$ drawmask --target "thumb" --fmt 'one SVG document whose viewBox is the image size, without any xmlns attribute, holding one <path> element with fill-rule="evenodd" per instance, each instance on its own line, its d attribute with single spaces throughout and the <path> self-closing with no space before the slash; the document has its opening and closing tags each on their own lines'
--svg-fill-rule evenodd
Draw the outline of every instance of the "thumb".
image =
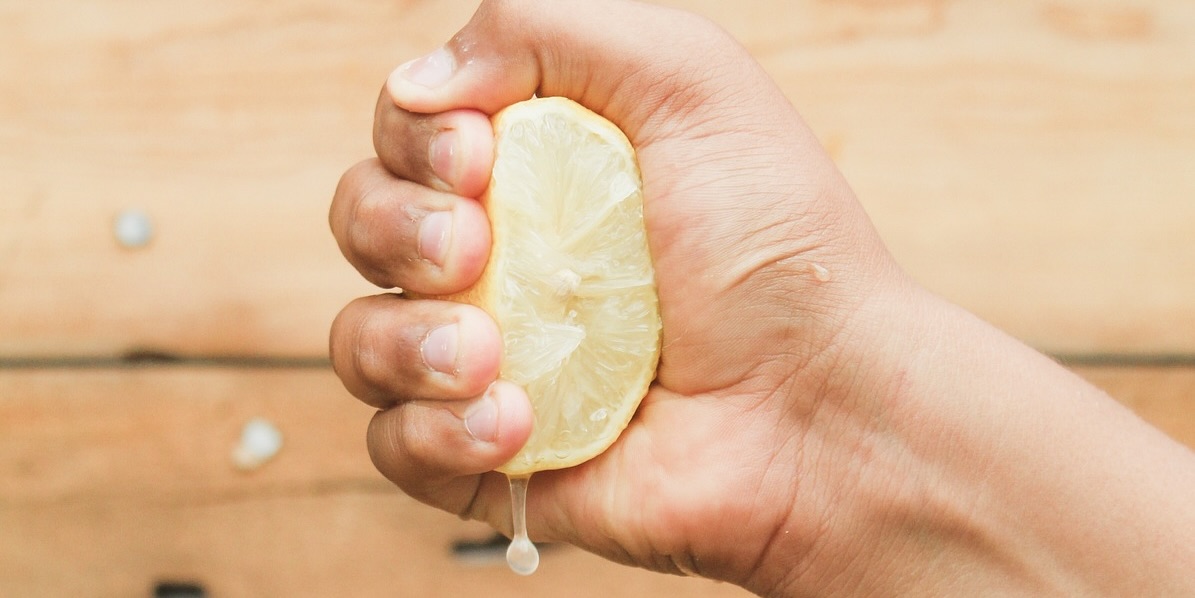
<svg viewBox="0 0 1195 598">
<path fill-rule="evenodd" d="M 400 66 L 388 79 L 387 90 L 398 107 L 412 112 L 435 113 L 464 107 L 491 114 L 513 103 L 537 96 L 566 96 L 613 120 L 638 146 L 638 135 L 654 114 L 666 114 L 671 120 L 697 106 L 710 107 L 713 96 L 740 93 L 772 85 L 764 72 L 729 35 L 708 20 L 686 12 L 629 1 L 556 0 L 549 3 L 525 0 L 491 0 L 483 2 L 469 23 L 445 45 L 429 54 Z"/>
</svg>

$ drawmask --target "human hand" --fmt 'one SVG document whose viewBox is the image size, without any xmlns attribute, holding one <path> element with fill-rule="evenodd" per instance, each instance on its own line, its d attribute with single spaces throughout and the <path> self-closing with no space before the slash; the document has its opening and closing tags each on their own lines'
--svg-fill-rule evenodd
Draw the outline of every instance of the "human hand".
<svg viewBox="0 0 1195 598">
<path fill-rule="evenodd" d="M 893 272 L 868 222 L 814 138 L 760 67 L 725 32 L 692 15 L 636 4 L 533 4 L 485 3 L 472 22 L 443 49 L 396 72 L 378 104 L 375 140 L 380 160 L 360 164 L 343 178 L 332 209 L 332 227 L 348 259 L 375 283 L 430 293 L 457 292 L 476 280 L 488 252 L 486 222 L 474 199 L 489 178 L 492 138 L 485 115 L 535 94 L 570 96 L 621 126 L 637 149 L 647 197 L 645 212 L 664 320 L 663 353 L 656 382 L 621 439 L 603 455 L 579 467 L 533 476 L 528 508 L 532 538 L 572 542 L 609 557 L 661 570 L 695 572 L 743 583 L 781 527 L 812 537 L 822 523 L 816 515 L 790 521 L 799 490 L 790 483 L 793 473 L 811 470 L 802 419 L 791 414 L 815 412 L 839 352 L 834 340 L 858 304 L 877 285 L 887 284 Z M 479 397 L 496 375 L 500 344 L 495 326 L 472 307 L 380 296 L 350 305 L 336 322 L 332 345 L 337 370 L 354 393 L 382 410 L 370 426 L 369 443 L 377 467 L 407 492 L 433 505 L 510 531 L 505 479 L 491 471 L 519 449 L 532 423 L 521 391 L 502 384 Z M 418 353 L 441 345 L 426 336 L 455 321 L 453 376 L 434 371 L 441 358 Z M 496 410 L 484 435 L 461 421 L 487 404 Z M 429 233 L 428 214 L 451 214 L 451 231 Z"/>
<path fill-rule="evenodd" d="M 906 572 L 955 561 L 941 556 L 955 550 L 966 557 L 974 535 L 953 503 L 976 500 L 963 480 L 981 464 L 994 463 L 1006 412 L 986 423 L 960 405 L 985 404 L 983 392 L 943 382 L 956 367 L 941 355 L 994 353 L 1020 372 L 1048 366 L 921 292 L 896 267 L 842 178 L 791 106 L 755 61 L 719 28 L 693 15 L 635 3 L 560 0 L 551 4 L 492 0 L 442 49 L 396 70 L 378 102 L 374 135 L 378 156 L 345 173 L 332 203 L 331 227 L 348 260 L 377 285 L 435 295 L 461 291 L 477 280 L 489 251 L 489 228 L 476 197 L 484 190 L 493 158 L 488 115 L 531 95 L 571 97 L 620 126 L 636 147 L 644 180 L 645 213 L 661 304 L 664 339 L 658 377 L 623 436 L 605 453 L 575 468 L 535 474 L 527 498 L 531 539 L 568 542 L 629 565 L 727 580 L 762 594 L 891 586 L 884 580 L 920 581 Z M 415 499 L 511 533 L 506 479 L 492 471 L 519 450 L 533 423 L 523 391 L 496 379 L 501 351 L 499 331 L 486 314 L 470 306 L 381 295 L 352 302 L 337 318 L 331 336 L 332 363 L 352 394 L 380 409 L 369 426 L 368 449 L 379 470 Z M 923 553 L 908 547 L 910 536 L 924 541 Z M 984 371 L 976 386 L 1000 376 Z"/>
</svg>

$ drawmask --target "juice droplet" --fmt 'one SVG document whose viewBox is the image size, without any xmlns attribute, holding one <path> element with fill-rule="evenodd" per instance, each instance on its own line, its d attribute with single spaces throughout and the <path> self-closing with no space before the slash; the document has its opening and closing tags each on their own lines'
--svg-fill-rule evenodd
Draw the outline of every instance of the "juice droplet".
<svg viewBox="0 0 1195 598">
<path fill-rule="evenodd" d="M 518 477 L 508 477 L 511 492 L 512 506 L 513 539 L 507 550 L 506 559 L 511 570 L 520 575 L 529 575 L 535 572 L 539 563 L 539 554 L 533 543 L 528 539 L 526 527 L 526 494 L 530 475 Z"/>
<path fill-rule="evenodd" d="M 821 282 L 826 282 L 831 280 L 831 274 L 828 269 L 820 264 L 812 263 L 811 268 L 815 279 Z"/>
</svg>

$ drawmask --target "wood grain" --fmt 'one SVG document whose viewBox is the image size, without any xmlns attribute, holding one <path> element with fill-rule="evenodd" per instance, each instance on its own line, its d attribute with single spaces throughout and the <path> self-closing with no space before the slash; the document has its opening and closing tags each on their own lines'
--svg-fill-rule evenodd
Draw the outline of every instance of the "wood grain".
<svg viewBox="0 0 1195 598">
<path fill-rule="evenodd" d="M 148 596 L 158 581 L 198 582 L 213 596 L 556 596 L 742 596 L 738 588 L 626 569 L 564 546 L 547 552 L 539 573 L 520 579 L 498 562 L 464 562 L 449 553 L 453 541 L 486 539 L 489 531 L 405 499 L 375 472 L 364 449 L 364 430 L 372 411 L 350 398 L 327 368 L 279 368 L 290 358 L 309 365 L 324 358 L 328 324 L 345 301 L 373 290 L 340 257 L 325 221 L 329 198 L 343 169 L 372 153 L 369 136 L 374 98 L 390 68 L 447 40 L 472 12 L 477 0 L 234 1 L 0 0 L 0 596 Z M 898 259 L 924 284 L 1043 349 L 1072 355 L 1195 355 L 1195 200 L 1195 4 L 1169 0 L 840 0 L 665 0 L 720 22 L 756 56 L 810 123 L 852 184 Z M 1078 367 L 1078 371 L 1179 441 L 1195 448 L 1195 367 Z M 231 456 L 244 424 L 258 416 L 278 426 L 285 441 L 278 456 L 252 472 L 236 468 Z M 115 218 L 126 209 L 145 213 L 154 230 L 146 248 L 123 248 L 113 234 Z M 217 358 L 171 367 L 96 367 L 130 355 Z M 11 367 L 31 360 L 59 367 Z"/>
<path fill-rule="evenodd" d="M 106 597 L 150 596 L 153 584 L 166 581 L 198 583 L 212 596 L 254 598 L 264 596 L 405 596 L 430 598 L 469 595 L 501 597 L 570 595 L 580 597 L 681 595 L 712 598 L 747 595 L 733 586 L 632 570 L 564 546 L 547 546 L 539 572 L 526 579 L 509 572 L 500 553 L 465 560 L 451 555 L 454 542 L 486 540 L 492 533 L 485 525 L 460 520 L 404 497 L 372 469 L 364 445 L 364 429 L 372 410 L 349 398 L 329 370 L 138 368 L 111 370 L 0 370 L 0 596 L 55 597 L 72 595 Z M 243 424 L 252 417 L 264 417 L 280 428 L 285 442 L 279 455 L 254 472 L 235 468 L 231 456 Z"/>
<path fill-rule="evenodd" d="M 478 596 L 509 598 L 570 595 L 578 598 L 684 596 L 719 598 L 750 596 L 738 587 L 701 580 L 669 576 L 623 567 L 564 545 L 543 547 L 540 569 L 528 578 L 511 573 L 498 553 L 480 560 L 452 557 L 451 545 L 462 539 L 484 540 L 489 533 L 479 526 L 430 509 L 393 493 L 340 492 L 322 495 L 254 496 L 224 502 L 140 505 L 107 502 L 0 510 L 0 591 L 3 595 L 36 598 L 83 596 L 99 598 L 151 597 L 155 583 L 184 582 L 202 586 L 210 597 L 233 598 L 276 596 L 324 598 L 329 596 L 443 598 Z"/>
<path fill-rule="evenodd" d="M 365 451 L 365 429 L 373 410 L 349 396 L 329 369 L 276 369 L 152 367 L 148 368 L 94 369 L 0 370 L 0 496 L 5 504 L 73 504 L 91 501 L 149 503 L 234 500 L 248 493 L 311 495 L 340 490 L 376 490 L 389 486 L 374 470 Z M 244 425 L 254 417 L 266 418 L 281 430 L 285 449 L 263 469 L 247 474 L 236 469 L 232 458 Z"/>
<path fill-rule="evenodd" d="M 681 595 L 713 598 L 747 595 L 734 587 L 626 569 L 563 546 L 545 552 L 541 570 L 529 579 L 511 575 L 498 558 L 461 560 L 449 554 L 454 541 L 485 539 L 490 534 L 485 526 L 460 520 L 404 498 L 374 471 L 364 450 L 364 426 L 372 411 L 347 397 L 330 370 L 154 367 L 107 370 L 0 370 L 0 595 L 38 598 L 77 595 L 104 597 L 149 596 L 153 584 L 165 581 L 200 583 L 213 596 L 416 596 L 430 598 L 483 594 L 496 597 L 571 595 L 580 597 Z M 1176 438 L 1195 448 L 1195 368 L 1082 368 L 1079 373 L 1103 387 Z M 254 472 L 237 470 L 230 459 L 242 425 L 252 417 L 265 417 L 280 428 L 285 442 L 278 456 Z"/>
<path fill-rule="evenodd" d="M 299 1 L 283 3 L 102 0 L 25 2 L 0 1 L 0 294 L 0 357 L 103 356 L 156 352 L 185 355 L 322 356 L 328 323 L 342 304 L 371 291 L 341 259 L 325 224 L 328 199 L 342 169 L 369 154 L 370 106 L 391 67 L 442 42 L 467 18 L 476 2 Z M 1195 213 L 1195 170 L 1186 166 L 1195 151 L 1195 4 L 1165 0 L 1119 2 L 890 0 L 761 0 L 745 4 L 674 0 L 668 3 L 702 12 L 726 26 L 756 55 L 810 122 L 852 182 L 898 259 L 925 284 L 1041 348 L 1062 352 L 1192 353 L 1195 344 L 1195 245 L 1187 241 Z M 123 249 L 112 238 L 113 218 L 124 209 L 142 209 L 154 224 L 154 239 L 144 250 Z"/>
<path fill-rule="evenodd" d="M 0 147 L 0 356 L 118 355 L 143 351 L 184 354 L 313 356 L 325 353 L 327 328 L 338 309 L 352 297 L 376 291 L 361 281 L 340 256 L 326 224 L 328 204 L 341 171 L 372 153 L 370 134 L 373 104 L 386 73 L 402 59 L 448 36 L 472 9 L 463 3 L 325 2 L 159 2 L 149 6 L 131 1 L 59 2 L 4 2 L 0 13 Z M 113 220 L 124 209 L 142 210 L 153 221 L 154 237 L 147 249 L 124 250 L 112 236 Z"/>
</svg>

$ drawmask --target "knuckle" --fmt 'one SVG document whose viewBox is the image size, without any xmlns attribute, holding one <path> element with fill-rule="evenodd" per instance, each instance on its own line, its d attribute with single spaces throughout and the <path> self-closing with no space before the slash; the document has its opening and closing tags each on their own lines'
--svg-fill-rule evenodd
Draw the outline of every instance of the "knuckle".
<svg viewBox="0 0 1195 598">
<path fill-rule="evenodd" d="M 370 257 L 375 244 L 370 225 L 379 215 L 381 202 L 377 185 L 368 185 L 358 190 L 355 201 L 346 224 L 346 240 L 349 248 L 356 256 Z"/>
<path fill-rule="evenodd" d="M 377 272 L 378 248 L 385 240 L 379 238 L 377 222 L 386 222 L 385 218 L 392 217 L 389 207 L 394 201 L 387 189 L 384 178 L 377 175 L 379 166 L 376 160 L 366 160 L 355 165 L 345 172 L 338 183 L 329 217 L 329 222 L 341 251 L 350 262 L 372 281 Z"/>
<path fill-rule="evenodd" d="M 380 164 L 388 171 L 398 177 L 423 183 L 431 180 L 432 172 L 429 156 L 430 142 L 433 135 L 439 131 L 439 115 L 414 113 L 398 108 L 388 100 L 380 105 L 375 115 L 373 134 L 373 145 Z"/>
<path fill-rule="evenodd" d="M 349 308 L 345 307 L 335 318 L 332 323 L 329 336 L 329 355 L 334 373 L 342 380 L 346 380 L 347 376 L 350 372 L 345 371 L 344 362 L 344 358 L 348 354 L 344 343 L 346 320 L 350 317 Z"/>
<path fill-rule="evenodd" d="M 364 317 L 361 298 L 347 305 L 332 322 L 329 343 L 329 352 L 333 371 L 352 395 L 370 404 L 378 404 L 377 397 L 371 386 L 372 382 L 363 376 L 360 346 Z"/>
<path fill-rule="evenodd" d="M 374 178 L 374 174 L 378 166 L 376 157 L 352 164 L 341 176 L 337 185 L 334 197 L 342 203 L 354 201 L 370 183 L 367 182 Z"/>
<path fill-rule="evenodd" d="M 375 468 L 389 479 L 402 487 L 403 483 L 402 476 L 398 474 L 402 461 L 401 456 L 404 440 L 400 427 L 401 412 L 402 406 L 392 408 L 375 413 L 367 427 L 367 451 Z"/>
<path fill-rule="evenodd" d="M 429 471 L 435 463 L 435 458 L 438 454 L 436 450 L 442 443 L 436 441 L 438 428 L 432 425 L 428 425 L 426 418 L 428 407 L 418 403 L 406 403 L 399 407 L 399 417 L 395 420 L 393 436 L 398 439 L 398 445 L 405 460 L 409 463 Z"/>
<path fill-rule="evenodd" d="M 329 209 L 329 224 L 334 234 L 340 241 L 340 234 L 346 224 L 346 220 L 351 216 L 348 209 L 352 207 L 357 201 L 363 181 L 368 179 L 369 175 L 366 171 L 373 160 L 365 160 L 350 167 L 343 173 L 337 183 Z"/>
<path fill-rule="evenodd" d="M 393 317 L 383 317 L 392 312 L 383 305 L 388 296 L 380 295 L 355 300 L 342 310 L 333 323 L 330 344 L 331 359 L 334 371 L 352 394 L 368 404 L 380 407 L 386 407 L 403 398 L 402 393 L 406 390 L 402 376 L 402 368 L 395 368 L 392 364 L 401 363 L 399 354 L 402 350 L 403 335 L 394 333 L 389 324 Z"/>
<path fill-rule="evenodd" d="M 386 357 L 389 349 L 381 339 L 375 318 L 367 316 L 359 319 L 357 323 L 353 328 L 351 334 L 353 348 L 351 356 L 351 366 L 357 377 L 372 388 L 381 389 L 388 389 L 392 384 L 390 373 L 393 369 L 387 366 L 392 361 Z"/>
<path fill-rule="evenodd" d="M 344 229 L 344 242 L 350 255 L 350 259 L 366 279 L 383 288 L 394 287 L 394 277 L 391 270 L 402 267 L 403 260 L 395 259 L 401 252 L 405 238 L 394 238 L 394 230 L 401 230 L 402 226 L 392 226 L 400 215 L 395 213 L 396 201 L 383 185 L 376 183 L 362 187 Z"/>
<path fill-rule="evenodd" d="M 427 408 L 417 403 L 403 403 L 376 413 L 370 422 L 367 432 L 368 451 L 375 467 L 405 491 L 415 496 L 421 495 L 415 484 L 418 480 L 411 473 L 416 472 L 428 473 L 433 469 L 436 444 L 429 426 L 421 420 L 421 411 Z"/>
</svg>

